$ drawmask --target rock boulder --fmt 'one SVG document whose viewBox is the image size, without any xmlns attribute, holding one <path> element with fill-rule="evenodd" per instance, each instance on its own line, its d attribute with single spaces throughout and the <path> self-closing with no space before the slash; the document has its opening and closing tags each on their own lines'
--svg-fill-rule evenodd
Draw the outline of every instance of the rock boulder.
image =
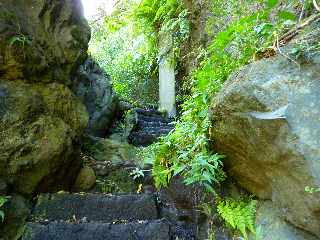
<svg viewBox="0 0 320 240">
<path fill-rule="evenodd" d="M 240 185 L 262 199 L 270 199 L 279 208 L 283 218 L 299 228 L 320 236 L 320 192 L 309 193 L 305 191 L 305 187 L 320 188 L 320 96 L 320 58 L 319 51 L 312 52 L 311 46 L 319 43 L 319 24 L 305 30 L 305 31 L 289 45 L 281 50 L 292 59 L 298 56 L 297 63 L 282 55 L 252 63 L 233 76 L 226 82 L 224 87 L 214 100 L 211 108 L 213 125 L 211 132 L 215 150 L 226 155 L 225 166 L 230 176 L 236 179 Z M 290 55 L 300 49 L 300 56 Z"/>
<path fill-rule="evenodd" d="M 88 116 L 86 109 L 69 88 L 72 82 L 72 76 L 80 64 L 86 57 L 87 48 L 90 35 L 89 27 L 86 21 L 82 16 L 81 0 L 50 1 L 46 0 L 20 0 L 14 1 L 0 0 L 0 179 L 8 188 L 7 194 L 14 192 L 28 196 L 43 191 L 52 191 L 70 187 L 80 169 L 79 150 L 79 138 L 87 126 Z"/>
<path fill-rule="evenodd" d="M 108 131 L 116 117 L 116 111 L 118 107 L 118 100 L 113 91 L 111 83 L 111 79 L 97 63 L 93 59 L 89 58 L 78 68 L 75 78 L 72 89 L 85 105 L 89 113 L 89 124 L 87 130 L 88 133 L 94 136 L 101 137 L 105 137 Z"/>
</svg>

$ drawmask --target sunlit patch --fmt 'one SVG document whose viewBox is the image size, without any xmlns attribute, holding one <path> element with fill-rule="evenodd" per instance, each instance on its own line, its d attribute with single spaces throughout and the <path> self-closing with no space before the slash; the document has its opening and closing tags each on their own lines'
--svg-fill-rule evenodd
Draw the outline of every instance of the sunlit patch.
<svg viewBox="0 0 320 240">
<path fill-rule="evenodd" d="M 85 17 L 88 19 L 93 19 L 98 16 L 99 16 L 99 12 L 101 12 L 101 8 L 107 15 L 109 15 L 113 12 L 116 1 L 114 0 L 82 0 L 82 2 L 84 10 Z"/>
</svg>

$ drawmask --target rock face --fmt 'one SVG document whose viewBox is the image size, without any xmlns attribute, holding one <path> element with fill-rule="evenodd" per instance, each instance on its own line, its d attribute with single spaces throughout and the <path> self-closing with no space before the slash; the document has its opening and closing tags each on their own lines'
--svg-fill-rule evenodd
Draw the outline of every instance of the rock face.
<svg viewBox="0 0 320 240">
<path fill-rule="evenodd" d="M 256 220 L 257 232 L 257 236 L 253 236 L 249 239 L 277 240 L 317 240 L 318 238 L 312 235 L 307 233 L 304 231 L 294 227 L 280 217 L 282 214 L 280 210 L 275 207 L 271 201 L 260 201 L 258 205 L 257 212 Z"/>
<path fill-rule="evenodd" d="M 10 191 L 28 195 L 41 191 L 59 190 L 69 186 L 74 179 L 80 167 L 80 162 L 78 158 L 78 139 L 87 125 L 88 115 L 85 108 L 70 90 L 71 76 L 86 57 L 87 46 L 90 36 L 89 28 L 82 16 L 82 9 L 80 1 L 73 0 L 59 1 L 40 0 L 14 1 L 0 0 L 0 158 L 0 178 L 8 187 Z"/>
<path fill-rule="evenodd" d="M 89 125 L 87 131 L 91 135 L 99 137 L 104 137 L 111 126 L 116 116 L 116 111 L 118 107 L 118 101 L 113 91 L 111 84 L 111 80 L 109 76 L 100 68 L 98 64 L 94 62 L 90 57 L 78 68 L 76 76 L 72 89 L 85 105 L 89 113 L 90 118 L 89 121 Z"/>
<path fill-rule="evenodd" d="M 90 30 L 86 22 L 82 16 L 82 6 L 80 0 L 53 1 L 45 0 L 20 0 L 14 1 L 0 0 L 0 28 L 1 50 L 0 64 L 1 79 L 15 80 L 19 79 L 30 82 L 39 82 L 44 83 L 57 82 L 65 84 L 70 82 L 70 75 L 78 67 L 80 60 L 84 60 L 90 36 Z"/>
<path fill-rule="evenodd" d="M 225 163 L 228 173 L 238 181 L 241 186 L 263 199 L 270 199 L 280 208 L 283 217 L 298 228 L 306 230 L 320 237 L 320 204 L 319 199 L 320 193 L 309 193 L 304 190 L 306 186 L 317 188 L 320 186 L 320 96 L 320 54 L 307 52 L 299 59 L 300 66 L 283 56 L 267 59 L 251 64 L 229 79 L 220 93 L 216 96 L 212 108 L 212 120 L 213 126 L 211 133 L 215 150 L 227 156 Z M 319 41 L 319 25 L 312 30 L 307 30 L 291 45 L 282 50 L 289 55 L 301 42 L 310 46 Z"/>
</svg>

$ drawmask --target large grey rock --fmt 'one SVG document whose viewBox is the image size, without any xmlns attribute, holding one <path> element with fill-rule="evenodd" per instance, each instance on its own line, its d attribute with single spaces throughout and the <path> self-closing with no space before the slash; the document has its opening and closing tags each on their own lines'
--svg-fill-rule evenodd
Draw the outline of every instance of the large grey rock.
<svg viewBox="0 0 320 240">
<path fill-rule="evenodd" d="M 75 218 L 79 220 L 85 218 L 89 221 L 111 222 L 125 220 L 136 220 L 157 219 L 158 213 L 154 195 L 150 194 L 138 195 L 116 195 L 88 194 L 73 194 L 59 193 L 57 194 L 51 194 L 40 195 L 38 202 L 33 212 L 32 219 L 37 220 L 45 220 L 47 219 L 51 221 L 56 220 L 71 220 Z"/>
<path fill-rule="evenodd" d="M 85 105 L 89 113 L 90 118 L 88 127 L 87 132 L 92 135 L 100 137 L 104 137 L 111 126 L 116 116 L 116 112 L 118 105 L 118 101 L 113 91 L 110 78 L 99 66 L 93 59 L 89 58 L 78 68 L 73 87 L 72 86 L 73 90 Z"/>
<path fill-rule="evenodd" d="M 151 221 L 146 221 L 123 223 L 114 224 L 106 223 L 84 223 L 76 224 L 59 222 L 61 223 L 50 223 L 47 225 L 43 225 L 35 223 L 29 223 L 22 239 L 25 240 L 49 240 L 53 239 L 66 240 L 106 240 L 104 239 L 113 240 L 170 240 L 170 230 L 169 225 L 166 221 L 156 220 Z"/>
<path fill-rule="evenodd" d="M 263 199 L 270 199 L 281 209 L 283 218 L 297 227 L 310 232 L 320 237 L 320 193 L 307 193 L 304 188 L 308 186 L 316 188 L 320 186 L 320 101 L 320 52 L 308 52 L 312 44 L 318 44 L 320 37 L 318 24 L 311 29 L 307 29 L 296 41 L 298 45 L 293 44 L 282 50 L 286 55 L 298 47 L 306 47 L 304 54 L 299 60 L 300 66 L 286 57 L 281 55 L 250 64 L 233 76 L 226 82 L 224 87 L 214 100 L 212 107 L 212 125 L 211 134 L 215 150 L 226 155 L 225 164 L 228 174 L 236 179 L 241 186 Z"/>
<path fill-rule="evenodd" d="M 282 212 L 270 201 L 260 201 L 258 205 L 256 219 L 257 232 L 257 236 L 249 238 L 255 240 L 257 239 L 262 240 L 315 240 L 320 239 L 300 229 L 296 228 L 281 218 Z"/>
</svg>

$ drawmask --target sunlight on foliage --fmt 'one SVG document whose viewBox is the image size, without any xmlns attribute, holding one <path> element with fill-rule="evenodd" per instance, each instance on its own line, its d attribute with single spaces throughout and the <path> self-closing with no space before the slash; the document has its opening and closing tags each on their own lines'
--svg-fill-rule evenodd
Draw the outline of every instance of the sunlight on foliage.
<svg viewBox="0 0 320 240">
<path fill-rule="evenodd" d="M 200 66 L 192 75 L 193 94 L 187 98 L 187 100 L 183 105 L 183 111 L 181 119 L 176 124 L 176 130 L 172 132 L 158 143 L 151 146 L 145 150 L 148 161 L 154 163 L 153 174 L 157 187 L 167 186 L 172 177 L 179 174 L 185 177 L 185 183 L 188 184 L 198 183 L 203 186 L 205 186 L 208 191 L 213 192 L 213 185 L 223 181 L 225 177 L 222 168 L 222 156 L 211 151 L 208 133 L 211 126 L 209 118 L 209 107 L 213 97 L 230 75 L 241 67 L 253 60 L 256 53 L 271 46 L 279 33 L 286 26 L 282 23 L 286 20 L 279 18 L 278 22 L 271 22 L 269 16 L 272 9 L 268 4 L 267 7 L 252 14 L 232 21 L 226 29 L 218 34 L 212 42 L 209 47 L 206 54 L 207 56 Z M 212 11 L 216 11 L 216 4 Z"/>
<path fill-rule="evenodd" d="M 254 234 L 256 233 L 255 227 L 256 209 L 257 205 L 257 201 L 249 199 L 250 200 L 237 200 L 229 198 L 219 202 L 217 208 L 220 215 L 224 220 L 228 224 L 235 230 L 239 230 L 244 238 L 244 239 L 248 240 L 247 229 Z"/>
<path fill-rule="evenodd" d="M 10 197 L 4 196 L 0 196 L 0 221 L 3 222 L 5 217 L 3 210 L 1 210 L 1 209 L 6 202 L 8 202 L 9 198 Z"/>
<path fill-rule="evenodd" d="M 123 99 L 138 105 L 156 105 L 158 100 L 158 83 L 156 69 L 156 56 L 157 52 L 156 47 L 156 35 L 153 30 L 153 27 L 148 25 L 141 26 L 136 22 L 131 13 L 132 9 L 136 3 L 133 1 L 127 1 L 124 5 L 118 6 L 118 9 L 110 16 L 105 16 L 103 22 L 93 22 L 90 24 L 93 30 L 92 38 L 89 49 L 90 53 L 99 64 L 111 77 L 113 82 L 113 86 L 117 94 Z"/>
<path fill-rule="evenodd" d="M 90 23 L 93 30 L 92 39 L 90 43 L 89 52 L 99 64 L 112 78 L 115 91 L 121 98 L 141 106 L 151 105 L 155 106 L 158 102 L 158 73 L 157 71 L 158 63 L 162 56 L 158 56 L 158 34 L 162 31 L 172 34 L 174 39 L 173 50 L 177 59 L 180 53 L 179 45 L 187 39 L 189 32 L 188 13 L 180 2 L 176 0 L 157 1 L 153 0 L 143 0 L 139 1 L 129 0 L 119 2 L 115 10 L 111 16 L 103 16 L 102 21 L 94 21 Z"/>
</svg>

